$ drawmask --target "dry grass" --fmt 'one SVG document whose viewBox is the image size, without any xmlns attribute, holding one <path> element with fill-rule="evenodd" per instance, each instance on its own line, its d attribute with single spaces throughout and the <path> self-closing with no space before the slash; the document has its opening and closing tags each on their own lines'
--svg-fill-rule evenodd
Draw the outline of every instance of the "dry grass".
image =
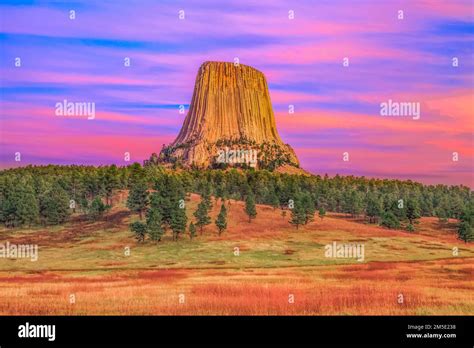
<svg viewBox="0 0 474 348">
<path fill-rule="evenodd" d="M 0 259 L 0 315 L 92 315 L 96 314 L 113 315 L 211 315 L 422 315 L 474 314 L 473 247 L 459 242 L 453 231 L 453 222 L 440 226 L 436 219 L 422 218 L 417 233 L 387 230 L 335 214 L 296 231 L 277 211 L 265 206 L 259 206 L 257 219 L 249 224 L 243 211 L 243 202 L 232 202 L 229 211 L 229 231 L 219 237 L 214 226 L 207 227 L 204 235 L 191 242 L 185 238 L 176 244 L 167 239 L 159 245 L 148 243 L 138 246 L 126 228 L 131 218 L 123 208 L 113 209 L 107 221 L 93 223 L 77 219 L 63 227 L 51 229 L 0 231 L 0 242 L 8 240 L 12 243 L 39 243 L 41 252 L 39 262 Z M 365 243 L 366 257 L 364 264 L 353 260 L 329 260 L 324 257 L 324 245 L 334 242 Z M 132 255 L 126 258 L 122 255 L 124 246 L 132 247 Z M 193 211 L 198 198 L 194 194 L 188 208 Z M 232 254 L 235 246 L 239 247 L 241 255 L 237 258 Z M 460 248 L 459 257 L 452 256 L 453 246 Z M 75 304 L 70 303 L 70 294 L 75 294 Z M 220 205 L 215 205 L 212 214 L 217 214 Z M 180 295 L 185 295 L 184 303 L 179 303 Z M 289 303 L 289 295 L 294 295 L 294 303 Z M 404 303 L 398 303 L 402 294 Z"/>
<path fill-rule="evenodd" d="M 472 271 L 473 259 L 461 261 L 457 260 L 448 260 L 349 266 L 323 266 L 316 268 L 302 268 L 286 270 L 232 270 L 228 271 L 210 270 L 111 271 L 96 275 L 83 275 L 79 277 L 67 272 L 23 276 L 11 274 L 2 274 L 0 313 L 8 315 L 27 314 L 37 315 L 64 314 L 90 315 L 94 314 L 117 315 L 145 314 L 184 315 L 333 315 L 357 314 L 362 315 L 473 314 L 474 310 Z M 68 298 L 73 293 L 77 302 L 71 305 Z M 179 303 L 179 294 L 185 295 L 184 303 Z M 289 295 L 294 295 L 294 303 L 289 303 Z M 398 302 L 400 294 L 403 295 L 403 303 Z"/>
</svg>

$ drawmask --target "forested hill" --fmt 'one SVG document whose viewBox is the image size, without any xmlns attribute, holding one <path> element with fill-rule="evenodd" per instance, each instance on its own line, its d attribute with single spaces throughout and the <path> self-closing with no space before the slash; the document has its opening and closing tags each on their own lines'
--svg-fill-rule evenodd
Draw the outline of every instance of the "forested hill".
<svg viewBox="0 0 474 348">
<path fill-rule="evenodd" d="M 422 216 L 436 216 L 443 220 L 450 218 L 460 219 L 472 227 L 473 201 L 472 191 L 466 186 L 426 185 L 410 181 L 406 181 L 347 176 L 328 177 L 284 174 L 260 170 L 173 170 L 154 165 L 144 166 L 137 163 L 125 167 L 109 166 L 30 166 L 0 171 L 0 222 L 9 227 L 36 224 L 59 224 L 67 220 L 71 213 L 89 213 L 102 203 L 109 205 L 114 191 L 133 188 L 137 184 L 145 185 L 149 190 L 168 191 L 170 195 L 185 195 L 190 192 L 199 193 L 206 191 L 216 198 L 243 200 L 250 194 L 254 195 L 256 203 L 265 204 L 284 209 L 291 209 L 295 205 L 304 205 L 316 210 L 345 213 L 353 216 L 364 216 L 369 223 L 379 223 L 390 228 L 405 228 L 412 231 L 416 226 L 416 219 Z"/>
</svg>

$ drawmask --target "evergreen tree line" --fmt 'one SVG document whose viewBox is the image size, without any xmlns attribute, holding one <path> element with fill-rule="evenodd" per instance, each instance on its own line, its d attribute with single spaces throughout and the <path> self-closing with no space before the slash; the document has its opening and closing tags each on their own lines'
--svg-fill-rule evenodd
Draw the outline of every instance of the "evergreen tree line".
<svg viewBox="0 0 474 348">
<path fill-rule="evenodd" d="M 443 222 L 450 218 L 459 219 L 460 236 L 472 236 L 473 195 L 470 189 L 464 186 L 426 185 L 410 181 L 379 179 L 368 179 L 363 177 L 343 176 L 327 177 L 283 174 L 262 170 L 189 170 L 171 171 L 160 166 L 152 165 L 143 167 L 137 163 L 125 167 L 109 166 L 31 166 L 0 171 L 0 222 L 9 227 L 40 224 L 48 225 L 64 223 L 71 213 L 80 213 L 97 220 L 113 204 L 112 197 L 116 190 L 127 189 L 140 184 L 144 189 L 165 188 L 157 191 L 160 201 L 151 192 L 147 206 L 174 206 L 190 192 L 200 193 L 217 198 L 250 201 L 248 215 L 252 219 L 251 203 L 264 204 L 285 210 L 291 209 L 291 223 L 298 227 L 309 222 L 317 210 L 323 217 L 326 211 L 346 214 L 356 218 L 365 218 L 370 223 L 377 223 L 390 228 L 415 229 L 419 216 L 436 216 Z M 172 228 L 172 219 L 168 208 L 161 208 L 165 227 Z M 179 217 L 175 217 L 174 225 L 178 236 L 182 224 Z M 166 192 L 167 186 L 176 188 L 177 194 Z M 139 215 L 148 213 L 148 209 L 136 210 Z M 203 221 L 196 221 L 198 229 L 205 225 Z M 205 207 L 200 207 L 200 215 L 204 216 Z M 164 185 L 163 180 L 173 181 Z"/>
<path fill-rule="evenodd" d="M 165 174 L 155 179 L 152 190 L 150 191 L 146 181 L 142 179 L 137 179 L 131 185 L 127 202 L 127 207 L 134 213 L 138 215 L 139 219 L 130 224 L 130 228 L 134 233 L 139 242 L 144 241 L 147 235 L 150 240 L 159 242 L 168 229 L 172 231 L 173 240 L 177 241 L 181 235 L 188 231 L 192 240 L 196 235 L 196 226 L 202 235 L 205 226 L 209 225 L 211 221 L 209 213 L 212 208 L 211 188 L 209 183 L 203 187 L 200 193 L 201 199 L 196 209 L 193 214 L 195 221 L 190 223 L 187 227 L 186 201 L 189 201 L 188 196 L 180 180 L 174 174 Z M 227 227 L 227 211 L 224 200 L 222 200 L 221 209 L 215 221 L 216 226 L 220 235 Z M 142 220 L 145 212 L 146 219 Z"/>
</svg>

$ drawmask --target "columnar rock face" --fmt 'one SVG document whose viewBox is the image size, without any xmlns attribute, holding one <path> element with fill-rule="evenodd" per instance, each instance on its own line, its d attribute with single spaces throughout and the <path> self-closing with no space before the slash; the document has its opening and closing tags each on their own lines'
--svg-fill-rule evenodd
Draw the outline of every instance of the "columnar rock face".
<svg viewBox="0 0 474 348">
<path fill-rule="evenodd" d="M 248 66 L 224 62 L 204 62 L 198 72 L 191 104 L 179 135 L 171 145 L 162 149 L 160 159 L 167 161 L 179 161 L 184 164 L 207 168 L 223 162 L 230 165 L 243 163 L 235 156 L 222 156 L 223 151 L 254 151 L 258 159 L 257 164 L 252 166 L 263 167 L 270 166 L 274 168 L 284 164 L 298 166 L 298 160 L 293 150 L 290 146 L 283 143 L 277 131 L 267 83 L 264 75 L 260 71 Z"/>
</svg>

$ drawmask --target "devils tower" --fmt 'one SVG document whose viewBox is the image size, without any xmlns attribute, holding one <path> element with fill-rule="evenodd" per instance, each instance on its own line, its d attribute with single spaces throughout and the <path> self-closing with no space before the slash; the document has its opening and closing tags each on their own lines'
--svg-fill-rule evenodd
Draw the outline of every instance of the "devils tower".
<svg viewBox="0 0 474 348">
<path fill-rule="evenodd" d="M 201 168 L 236 166 L 274 169 L 284 165 L 299 166 L 298 160 L 292 148 L 288 145 L 283 143 L 277 131 L 267 83 L 264 74 L 249 66 L 224 62 L 204 62 L 199 69 L 195 83 L 194 91 L 190 107 L 178 136 L 172 144 L 163 148 L 158 158 L 160 162 L 174 163 L 179 162 L 186 166 L 193 166 Z"/>
</svg>

